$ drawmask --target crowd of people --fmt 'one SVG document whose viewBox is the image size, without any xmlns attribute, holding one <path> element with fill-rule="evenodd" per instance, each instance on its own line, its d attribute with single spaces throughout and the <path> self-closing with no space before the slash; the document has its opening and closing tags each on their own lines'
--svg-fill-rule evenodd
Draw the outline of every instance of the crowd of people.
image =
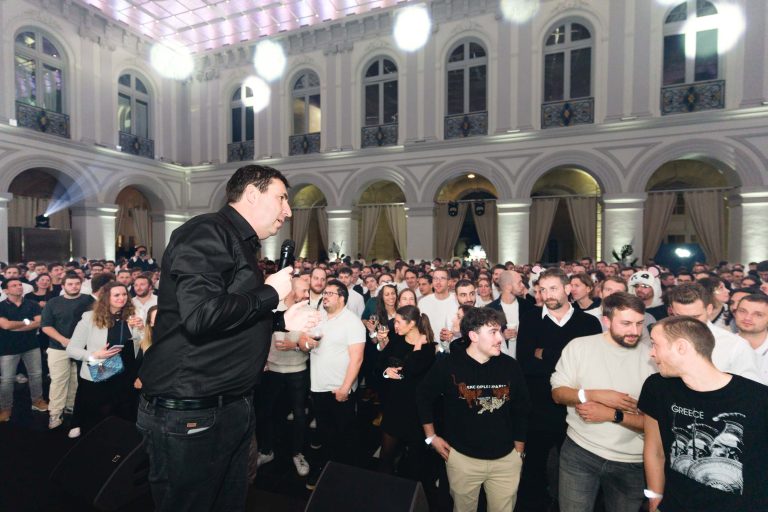
<svg viewBox="0 0 768 512">
<path fill-rule="evenodd" d="M 456 511 L 475 511 L 483 488 L 488 511 L 590 511 L 600 497 L 607 511 L 637 512 L 647 502 L 651 510 L 768 510 L 768 484 L 765 480 L 764 444 L 768 441 L 768 283 L 768 262 L 667 269 L 654 264 L 633 267 L 586 258 L 551 265 L 452 261 L 313 261 L 296 259 L 291 292 L 277 306 L 281 312 L 300 302 L 321 313 L 320 324 L 308 331 L 274 331 L 262 379 L 254 391 L 256 466 L 264 466 L 276 459 L 276 427 L 290 410 L 289 453 L 297 473 L 312 490 L 326 460 L 359 464 L 358 402 L 379 403 L 380 446 L 375 455 L 379 471 L 420 481 L 428 491 L 448 489 Z M 12 419 L 14 383 L 28 381 L 33 410 L 49 414 L 49 429 L 65 426 L 74 438 L 111 414 L 135 421 L 143 383 L 137 374 L 144 353 L 152 350 L 152 332 L 158 310 L 156 293 L 162 276 L 144 246 L 121 262 L 85 260 L 48 264 L 33 261 L 3 266 L 0 305 L 0 423 Z M 275 261 L 257 262 L 266 277 L 277 271 Z M 44 397 L 44 378 L 50 378 L 48 400 Z M 310 444 L 310 426 L 317 433 Z"/>
</svg>

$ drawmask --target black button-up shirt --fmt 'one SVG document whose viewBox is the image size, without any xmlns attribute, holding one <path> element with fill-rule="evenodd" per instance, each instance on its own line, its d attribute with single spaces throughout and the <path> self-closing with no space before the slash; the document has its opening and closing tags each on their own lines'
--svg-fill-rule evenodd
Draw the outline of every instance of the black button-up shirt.
<svg viewBox="0 0 768 512">
<path fill-rule="evenodd" d="M 139 374 L 145 395 L 175 398 L 200 398 L 221 395 L 244 395 L 252 391 L 262 372 L 269 351 L 272 329 L 282 327 L 282 314 L 272 313 L 280 300 L 274 288 L 264 284 L 264 276 L 258 268 L 255 254 L 260 245 L 255 231 L 241 215 L 229 205 L 218 212 L 196 216 L 174 231 L 162 259 L 157 319 L 153 332 L 154 342 L 146 354 Z"/>
</svg>

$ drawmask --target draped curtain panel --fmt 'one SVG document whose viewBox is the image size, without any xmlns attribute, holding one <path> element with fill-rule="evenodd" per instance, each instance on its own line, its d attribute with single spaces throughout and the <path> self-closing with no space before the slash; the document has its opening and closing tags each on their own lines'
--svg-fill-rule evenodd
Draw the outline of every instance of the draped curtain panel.
<svg viewBox="0 0 768 512">
<path fill-rule="evenodd" d="M 15 195 L 9 203 L 8 212 L 8 226 L 33 228 L 35 225 L 35 217 L 40 214 L 46 211 L 50 202 L 49 199 Z M 49 215 L 50 227 L 54 229 L 71 229 L 70 217 L 68 207 Z"/>
<path fill-rule="evenodd" d="M 377 230 L 381 208 L 380 206 L 375 206 L 361 206 L 361 213 L 362 230 L 360 244 L 360 249 L 364 259 L 369 259 L 369 254 L 372 248 Z"/>
<path fill-rule="evenodd" d="M 297 253 L 300 254 L 306 240 L 312 213 L 312 209 L 293 209 L 291 232 L 291 238 L 296 242 Z"/>
<path fill-rule="evenodd" d="M 532 198 L 532 202 L 530 210 L 529 233 L 529 262 L 539 261 L 543 254 L 551 229 L 560 199 L 558 198 Z"/>
<path fill-rule="evenodd" d="M 327 251 L 329 242 L 328 241 L 328 219 L 327 212 L 325 207 L 320 207 L 315 209 L 317 219 L 318 231 L 319 237 L 324 249 Z"/>
<path fill-rule="evenodd" d="M 663 192 L 661 193 L 649 193 L 645 202 L 643 216 L 643 247 L 642 262 L 646 262 L 650 259 L 654 258 L 665 236 L 676 201 L 676 192 Z"/>
<path fill-rule="evenodd" d="M 139 245 L 141 244 L 149 246 L 151 245 L 151 225 L 148 210 L 140 208 L 133 208 L 129 210 L 132 216 L 134 225 L 135 226 L 136 236 L 135 245 Z"/>
<path fill-rule="evenodd" d="M 715 263 L 725 260 L 725 207 L 722 190 L 707 190 L 703 191 L 683 192 L 686 208 L 689 213 L 700 244 L 710 263 Z"/>
<path fill-rule="evenodd" d="M 406 259 L 407 240 L 406 237 L 407 230 L 406 223 L 405 209 L 403 205 L 388 205 L 383 207 L 385 215 L 397 249 L 402 259 Z"/>
<path fill-rule="evenodd" d="M 466 216 L 468 205 L 467 203 L 458 203 L 458 214 L 454 217 L 448 216 L 448 204 L 443 203 L 437 205 L 436 212 L 437 217 L 436 222 L 437 229 L 436 234 L 436 242 L 437 256 L 445 260 L 450 260 L 453 256 L 453 252 Z"/>
<path fill-rule="evenodd" d="M 597 218 L 597 197 L 567 197 L 566 204 L 568 209 L 576 240 L 581 250 L 581 255 L 594 257 L 597 252 L 596 242 L 597 238 L 596 234 Z"/>
<path fill-rule="evenodd" d="M 492 201 L 485 201 L 485 213 L 481 216 L 477 215 L 474 208 L 474 204 L 472 204 L 472 212 L 475 224 L 481 244 L 486 253 L 486 257 L 489 262 L 496 262 L 498 257 L 497 253 L 498 241 L 497 218 L 497 212 L 496 203 Z"/>
</svg>

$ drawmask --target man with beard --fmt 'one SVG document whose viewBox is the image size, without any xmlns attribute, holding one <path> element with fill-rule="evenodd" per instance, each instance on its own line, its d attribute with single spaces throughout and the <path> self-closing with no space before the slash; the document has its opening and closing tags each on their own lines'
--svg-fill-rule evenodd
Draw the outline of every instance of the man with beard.
<svg viewBox="0 0 768 512">
<path fill-rule="evenodd" d="M 82 279 L 74 273 L 66 276 L 63 282 L 63 294 L 48 301 L 42 313 L 41 329 L 49 337 L 49 345 L 47 351 L 47 358 L 51 381 L 49 395 L 49 429 L 58 428 L 62 423 L 62 415 L 67 408 L 71 412 L 73 408 L 77 386 L 77 363 L 66 354 L 66 348 L 77 324 L 80 320 L 83 313 L 89 309 L 94 301 L 93 296 L 81 294 Z"/>
<path fill-rule="evenodd" d="M 551 380 L 553 401 L 567 407 L 567 436 L 560 453 L 559 483 L 559 505 L 561 512 L 579 512 L 593 509 L 599 487 L 603 490 L 606 510 L 614 512 L 638 512 L 643 500 L 643 470 L 642 466 L 643 442 L 641 435 L 644 419 L 637 409 L 637 399 L 646 378 L 657 371 L 650 360 L 650 346 L 639 342 L 644 329 L 645 307 L 642 300 L 625 292 L 616 292 L 603 301 L 603 322 L 606 332 L 573 340 L 564 349 Z"/>
<path fill-rule="evenodd" d="M 562 270 L 555 268 L 541 272 L 538 280 L 544 305 L 521 315 L 517 339 L 517 359 L 523 370 L 531 397 L 532 408 L 527 446 L 528 456 L 522 475 L 520 485 L 519 510 L 545 510 L 550 503 L 547 490 L 547 484 L 549 479 L 549 495 L 556 500 L 557 490 L 557 473 L 556 464 L 547 465 L 551 450 L 557 451 L 564 441 L 566 432 L 565 407 L 554 402 L 551 395 L 550 378 L 563 350 L 572 339 L 602 333 L 600 322 L 594 317 L 572 307 L 568 301 L 570 290 L 569 278 Z"/>
<path fill-rule="evenodd" d="M 312 269 L 310 276 L 310 284 L 309 305 L 314 308 L 320 310 L 323 296 L 322 293 L 326 285 L 327 278 L 327 274 L 323 268 L 317 267 Z"/>
<path fill-rule="evenodd" d="M 151 274 L 147 273 L 143 273 L 136 278 L 133 283 L 133 288 L 136 295 L 132 299 L 136 314 L 142 321 L 146 321 L 147 313 L 151 307 L 157 305 L 157 297 L 153 292 L 153 288 L 151 282 Z"/>
<path fill-rule="evenodd" d="M 453 334 L 450 328 L 451 327 L 459 305 L 455 297 L 448 288 L 449 274 L 447 270 L 440 268 L 434 271 L 432 276 L 434 293 L 421 298 L 419 301 L 418 306 L 422 313 L 428 316 L 433 331 L 435 340 L 439 345 L 441 351 L 449 351 L 449 345 L 453 338 Z"/>
<path fill-rule="evenodd" d="M 768 296 L 760 293 L 743 296 L 738 302 L 734 314 L 735 323 L 738 329 L 738 335 L 747 340 L 756 354 L 758 367 L 763 382 L 768 382 Z"/>
<path fill-rule="evenodd" d="M 638 296 L 644 303 L 646 308 L 646 312 L 650 314 L 657 320 L 667 317 L 667 309 L 662 300 L 661 282 L 651 272 L 646 270 L 637 272 L 631 275 L 628 281 L 629 293 Z"/>
</svg>

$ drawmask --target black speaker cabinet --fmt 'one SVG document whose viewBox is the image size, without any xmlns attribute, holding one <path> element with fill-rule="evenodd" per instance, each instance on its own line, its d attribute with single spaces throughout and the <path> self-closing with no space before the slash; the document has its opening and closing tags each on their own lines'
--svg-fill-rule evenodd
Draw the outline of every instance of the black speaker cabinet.
<svg viewBox="0 0 768 512">
<path fill-rule="evenodd" d="M 429 512 L 429 506 L 421 483 L 414 481 L 361 469 L 330 461 L 323 470 L 304 512 Z"/>
<path fill-rule="evenodd" d="M 16 262 L 34 260 L 48 262 L 65 262 L 71 257 L 71 230 L 36 228 L 8 227 L 8 240 L 9 262 Z"/>
<path fill-rule="evenodd" d="M 135 424 L 116 417 L 108 417 L 81 438 L 59 463 L 51 474 L 51 481 L 59 485 L 68 493 L 93 503 L 96 509 L 107 512 L 115 511 L 137 499 L 149 494 L 149 485 L 147 479 L 149 463 L 142 441 L 141 435 L 137 432 Z"/>
</svg>

